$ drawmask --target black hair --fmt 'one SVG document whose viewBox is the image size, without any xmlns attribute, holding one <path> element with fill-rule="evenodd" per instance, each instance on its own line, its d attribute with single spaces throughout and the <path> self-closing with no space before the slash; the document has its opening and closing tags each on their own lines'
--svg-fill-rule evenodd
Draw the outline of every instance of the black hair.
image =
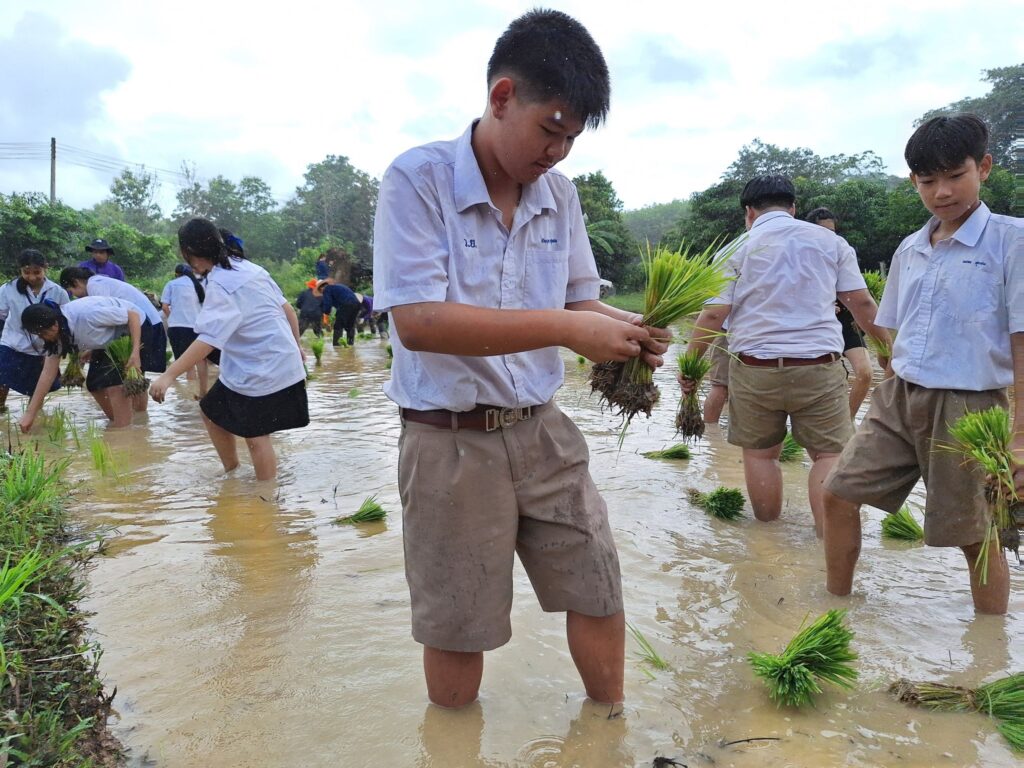
<svg viewBox="0 0 1024 768">
<path fill-rule="evenodd" d="M 40 251 L 30 248 L 26 248 L 21 251 L 18 257 L 18 264 L 19 268 L 31 266 L 36 266 L 45 269 L 48 265 L 45 257 Z M 19 275 L 15 282 L 15 287 L 18 292 L 26 296 L 28 295 L 28 283 Z"/>
<path fill-rule="evenodd" d="M 821 206 L 810 211 L 805 217 L 806 221 L 816 224 L 822 221 L 831 220 L 838 224 L 838 218 L 827 208 Z"/>
<path fill-rule="evenodd" d="M 756 211 L 771 207 L 790 207 L 795 203 L 796 197 L 795 188 L 791 180 L 787 176 L 775 174 L 755 177 L 748 181 L 740 194 L 740 203 L 742 207 L 753 207 Z"/>
<path fill-rule="evenodd" d="M 67 320 L 58 307 L 50 302 L 41 302 L 30 305 L 23 310 L 21 317 L 21 322 L 24 330 L 31 334 L 36 335 L 57 323 L 59 331 L 58 339 L 44 342 L 43 351 L 48 355 L 63 355 L 77 349 L 70 331 Z"/>
<path fill-rule="evenodd" d="M 71 287 L 74 282 L 79 281 L 86 283 L 94 275 L 90 270 L 80 267 L 75 266 L 65 268 L 61 271 L 58 282 L 62 288 L 67 289 Z"/>
<path fill-rule="evenodd" d="M 959 167 L 969 158 L 973 158 L 979 164 L 987 153 L 989 130 L 985 122 L 975 114 L 964 113 L 951 116 L 936 116 L 922 123 L 914 132 L 906 144 L 904 157 L 912 173 L 919 175 L 951 170 Z"/>
<path fill-rule="evenodd" d="M 219 228 L 219 232 L 226 248 L 230 256 L 238 259 L 242 259 L 246 258 L 243 248 L 243 241 L 230 231 L 224 228 Z"/>
<path fill-rule="evenodd" d="M 605 120 L 610 106 L 610 79 L 607 65 L 600 49 L 587 30 L 576 20 L 562 12 L 548 9 L 533 9 L 512 22 L 496 43 L 487 67 L 487 83 L 490 88 L 496 79 L 506 76 L 514 77 L 519 93 L 525 101 L 536 103 L 556 99 L 562 101 L 571 112 L 589 128 L 598 128 Z"/>
<path fill-rule="evenodd" d="M 184 256 L 188 256 L 206 259 L 225 269 L 232 269 L 231 258 L 220 233 L 215 225 L 209 220 L 197 217 L 190 220 L 180 227 L 178 231 L 179 248 Z"/>
</svg>

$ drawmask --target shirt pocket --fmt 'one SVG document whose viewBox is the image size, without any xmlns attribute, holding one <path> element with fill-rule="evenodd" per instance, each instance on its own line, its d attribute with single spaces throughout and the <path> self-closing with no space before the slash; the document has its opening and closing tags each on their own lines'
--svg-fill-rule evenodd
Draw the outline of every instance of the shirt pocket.
<svg viewBox="0 0 1024 768">
<path fill-rule="evenodd" d="M 980 323 L 988 319 L 997 311 L 1002 287 L 1002 276 L 979 265 L 958 264 L 945 270 L 939 279 L 940 290 L 935 298 L 940 313 L 962 323 Z"/>
<path fill-rule="evenodd" d="M 524 283 L 525 289 L 525 308 L 564 308 L 568 281 L 568 250 L 556 251 L 531 249 L 526 251 Z"/>
</svg>

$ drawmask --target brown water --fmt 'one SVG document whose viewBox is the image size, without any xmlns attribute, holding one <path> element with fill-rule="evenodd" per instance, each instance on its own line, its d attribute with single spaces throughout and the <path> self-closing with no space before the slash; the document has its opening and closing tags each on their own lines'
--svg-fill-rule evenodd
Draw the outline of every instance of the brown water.
<svg viewBox="0 0 1024 768">
<path fill-rule="evenodd" d="M 276 437 L 281 473 L 277 485 L 256 483 L 249 467 L 224 477 L 184 382 L 139 425 L 106 435 L 122 470 L 117 479 L 98 477 L 84 439 L 71 471 L 83 485 L 74 509 L 87 525 L 109 529 L 109 547 L 91 572 L 90 622 L 105 649 L 100 669 L 117 692 L 115 732 L 131 750 L 131 766 L 360 766 L 649 767 L 658 755 L 693 766 L 1011 766 L 1017 762 L 988 719 L 978 715 L 932 714 L 907 708 L 885 692 L 899 675 L 971 685 L 1024 667 L 1024 647 L 1008 639 L 1024 631 L 1022 570 L 1014 567 L 1010 617 L 974 617 L 960 553 L 880 541 L 880 511 L 865 508 L 865 543 L 853 598 L 841 600 L 825 593 L 821 547 L 814 538 L 806 492 L 806 465 L 785 465 L 787 503 L 777 524 L 718 522 L 687 505 L 687 487 L 743 486 L 740 453 L 712 428 L 690 462 L 655 462 L 638 454 L 670 444 L 676 395 L 670 371 L 656 374 L 666 395 L 652 419 L 633 424 L 619 453 L 615 420 L 600 412 L 585 383 L 587 369 L 566 354 L 567 382 L 557 399 L 589 438 L 593 472 L 607 500 L 621 560 L 628 616 L 672 667 L 649 677 L 631 657 L 626 668 L 627 705 L 620 719 L 585 701 L 564 640 L 563 618 L 540 612 L 523 571 L 516 567 L 513 641 L 488 655 L 480 702 L 462 712 L 445 712 L 426 705 L 419 648 L 410 638 L 396 475 L 398 418 L 379 388 L 388 375 L 383 342 L 367 341 L 350 350 L 327 350 L 317 379 L 310 384 L 311 427 Z M 835 606 L 849 607 L 862 681 L 852 693 L 829 689 L 806 711 L 777 710 L 744 659 L 749 650 L 779 651 L 805 620 Z M 391 512 L 386 523 L 360 528 L 331 525 L 333 517 L 351 513 L 371 493 Z M 55 399 L 83 423 L 99 414 L 87 396 L 62 394 Z M 773 738 L 723 746 L 726 741 Z"/>
</svg>

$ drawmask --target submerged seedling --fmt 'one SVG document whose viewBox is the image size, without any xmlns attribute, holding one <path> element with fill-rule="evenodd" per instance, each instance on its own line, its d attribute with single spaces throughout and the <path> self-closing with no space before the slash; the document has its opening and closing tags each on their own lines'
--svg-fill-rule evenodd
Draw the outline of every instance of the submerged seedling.
<svg viewBox="0 0 1024 768">
<path fill-rule="evenodd" d="M 665 659 L 660 656 L 641 631 L 627 621 L 626 625 L 630 633 L 637 644 L 640 650 L 633 654 L 639 661 L 648 677 L 654 677 L 647 668 L 648 667 L 661 671 L 667 670 L 671 667 Z"/>
</svg>

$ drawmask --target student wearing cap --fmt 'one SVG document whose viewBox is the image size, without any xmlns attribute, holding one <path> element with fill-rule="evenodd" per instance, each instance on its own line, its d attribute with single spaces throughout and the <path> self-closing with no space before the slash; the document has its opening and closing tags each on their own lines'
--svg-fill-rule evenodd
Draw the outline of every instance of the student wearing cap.
<svg viewBox="0 0 1024 768">
<path fill-rule="evenodd" d="M 867 333 L 888 343 L 889 333 L 873 324 L 877 308 L 859 270 L 855 252 L 844 239 L 820 226 L 795 219 L 795 187 L 787 177 L 776 175 L 750 179 L 741 196 L 748 236 L 729 259 L 728 271 L 734 278 L 721 296 L 706 305 L 697 321 L 690 349 L 705 351 L 728 317 L 730 350 L 728 442 L 742 447 L 747 491 L 757 520 L 768 522 L 780 517 L 783 498 L 782 474 L 778 461 L 789 418 L 794 438 L 806 449 L 814 462 L 809 476 L 809 497 L 818 537 L 822 535 L 824 479 L 853 432 L 846 392 L 846 373 L 842 363 L 843 337 L 834 307 L 837 296 Z M 684 381 L 684 391 L 692 390 L 693 381 Z"/>
<path fill-rule="evenodd" d="M 205 299 L 205 289 L 195 277 L 190 267 L 185 264 L 177 264 L 174 270 L 176 277 L 165 285 L 161 297 L 161 308 L 167 324 L 167 334 L 175 359 L 179 359 L 198 336 L 194 329 L 199 312 Z M 208 368 L 207 357 L 198 362 L 193 370 L 199 382 L 199 397 L 205 396 L 208 389 Z"/>
<path fill-rule="evenodd" d="M 332 283 L 328 280 L 320 280 L 317 285 L 323 295 L 323 314 L 328 316 L 336 309 L 333 333 L 333 345 L 338 347 L 342 333 L 346 334 L 348 345 L 354 344 L 356 320 L 362 308 L 362 304 L 356 294 L 346 285 Z"/>
<path fill-rule="evenodd" d="M 88 270 L 93 274 L 101 275 L 122 281 L 126 280 L 125 275 L 121 267 L 111 261 L 114 254 L 113 249 L 105 239 L 95 239 L 85 247 L 86 252 L 91 253 L 91 258 L 79 263 L 78 266 Z"/>
</svg>

